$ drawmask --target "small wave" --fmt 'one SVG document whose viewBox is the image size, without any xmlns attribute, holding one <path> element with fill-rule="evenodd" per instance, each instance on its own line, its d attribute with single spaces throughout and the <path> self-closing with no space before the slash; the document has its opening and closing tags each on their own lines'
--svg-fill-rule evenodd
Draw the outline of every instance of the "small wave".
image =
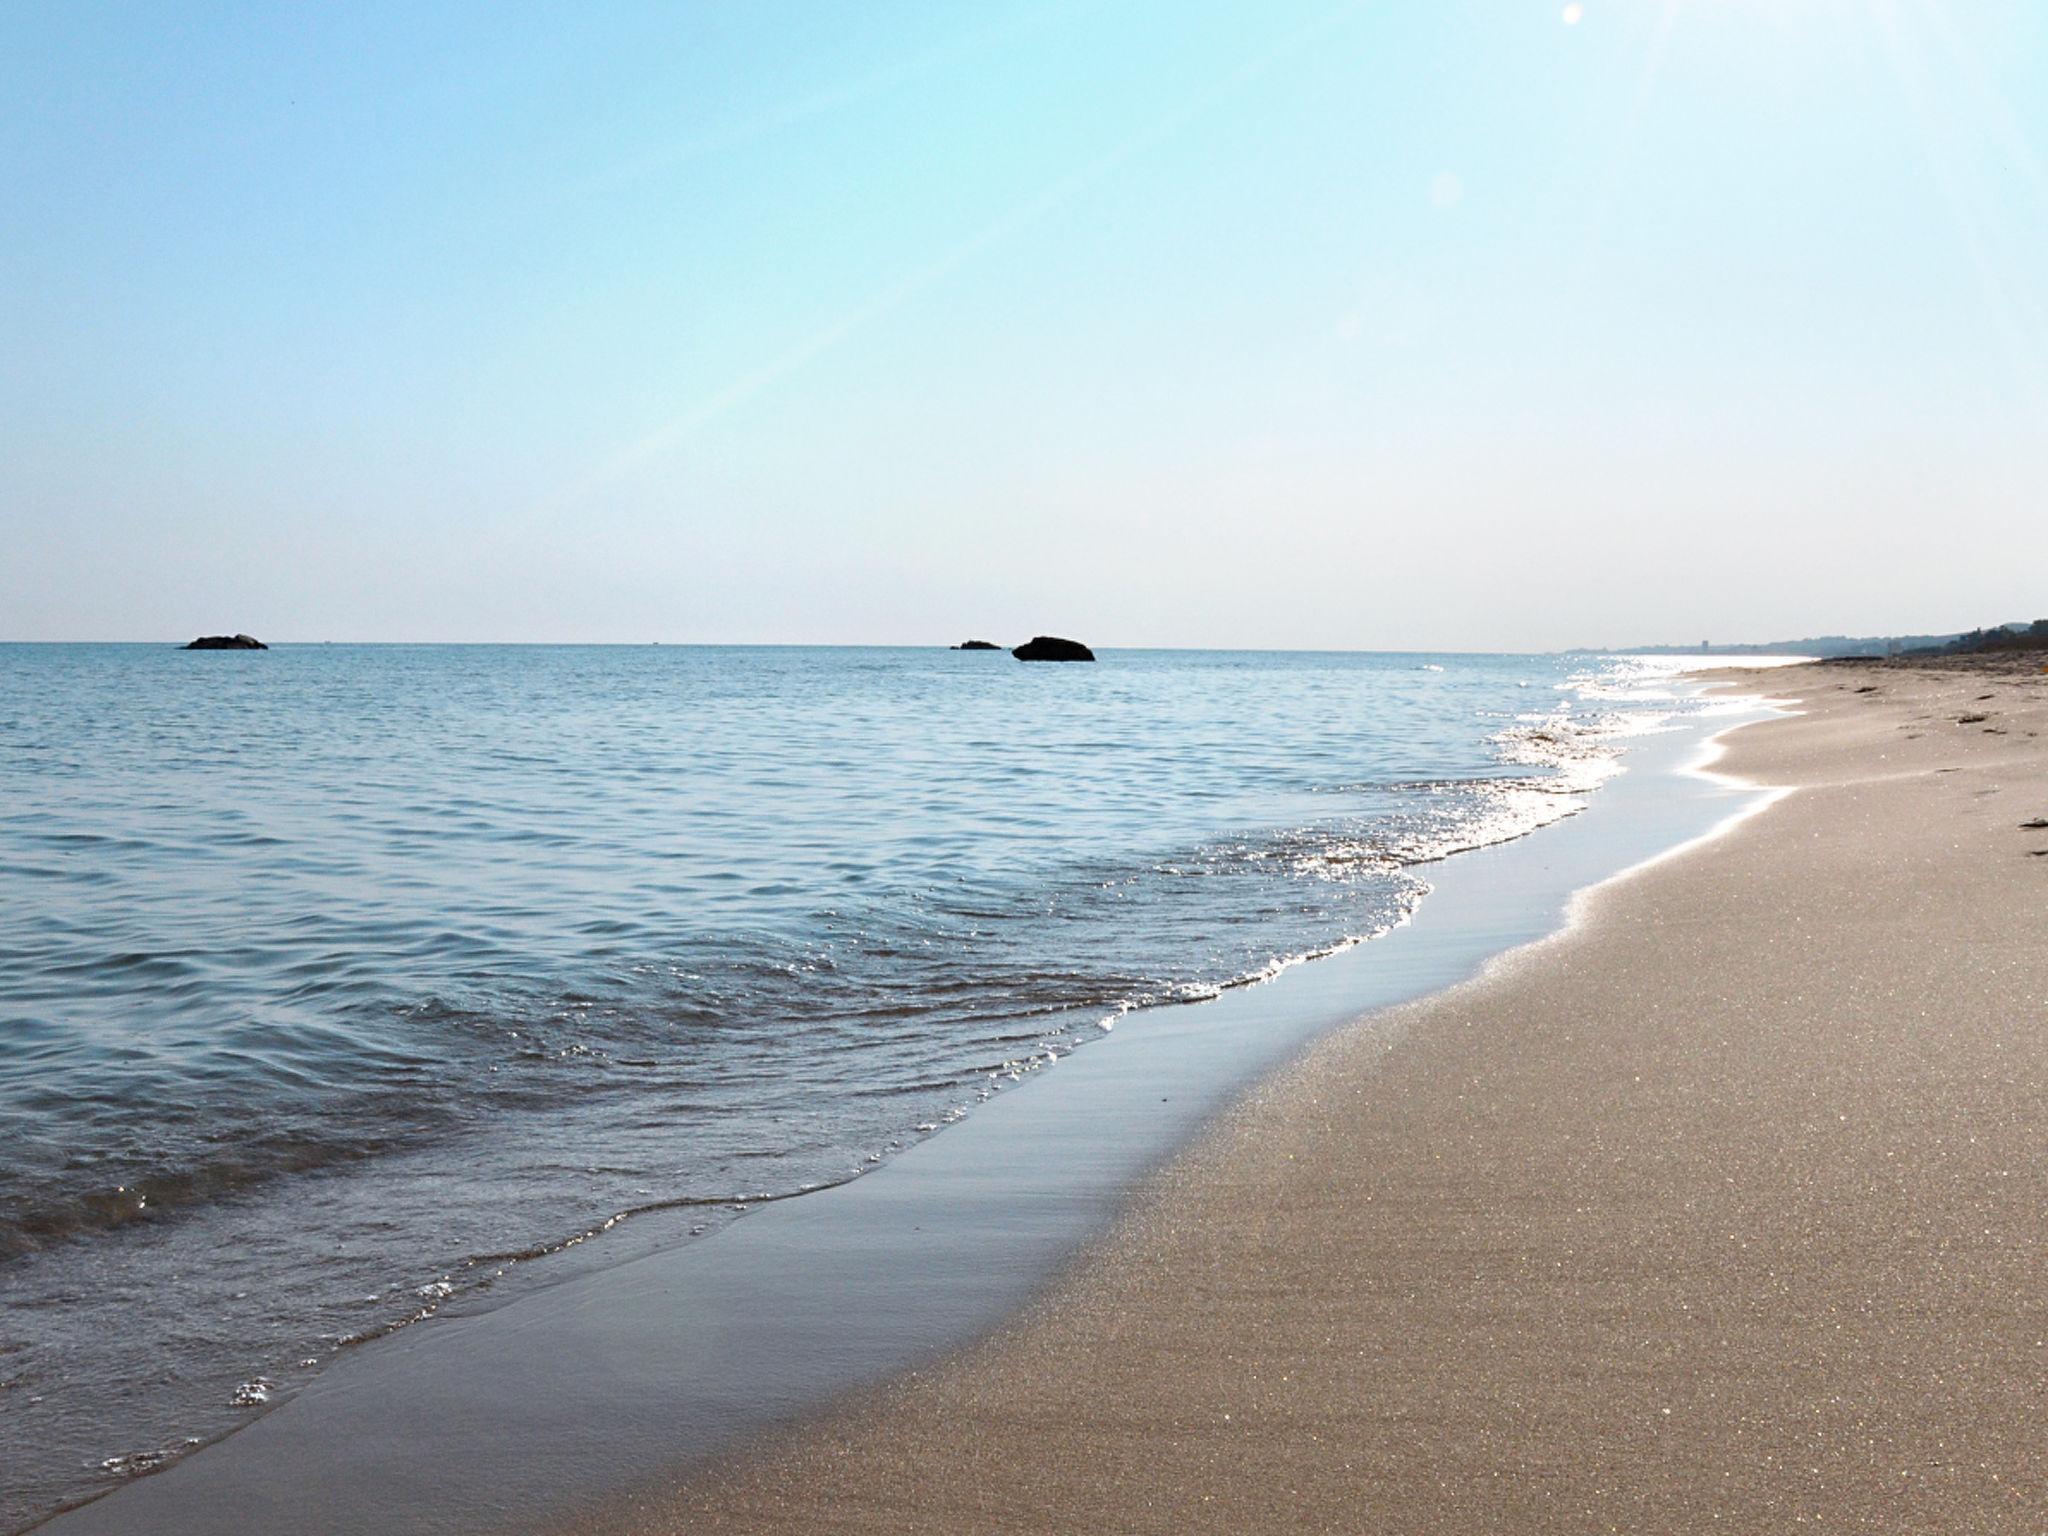
<svg viewBox="0 0 2048 1536">
<path fill-rule="evenodd" d="M 0 1110 L 30 1128 L 0 1173 L 0 1258 L 25 1255 L 5 1331 L 42 1337 L 52 1317 L 77 1318 L 66 1358 L 106 1403 L 97 1448 L 176 1446 L 175 1431 L 230 1429 L 237 1385 L 269 1381 L 272 1405 L 340 1345 L 458 1306 L 528 1263 L 652 1241 L 845 1180 L 1101 1038 L 1137 1007 L 1201 1002 L 1359 943 L 1408 919 L 1433 860 L 1528 833 L 1581 807 L 1676 684 L 1601 661 L 1547 713 L 1527 709 L 1562 676 L 1555 662 L 1333 657 L 1128 657 L 1077 712 L 1071 689 L 1017 694 L 903 657 L 311 650 L 274 680 L 260 716 L 227 695 L 164 696 L 102 661 L 52 650 L 35 725 L 83 778 L 55 797 L 48 761 L 0 760 L 0 870 L 31 871 L 0 948 L 0 1003 L 20 1048 L 0 1068 Z M 191 772 L 233 761 L 237 806 L 194 803 Z M 77 1473 L 85 1446 L 25 1474 L 37 1502 Z M 176 1385 L 131 1393 L 133 1359 L 175 1360 Z M 150 700 L 149 730 L 108 731 L 131 700 Z M 231 1259 L 244 1296 L 202 1280 Z"/>
<path fill-rule="evenodd" d="M 41 1187 L 8 1190 L 12 1212 L 0 1218 L 0 1260 L 15 1258 L 83 1235 L 154 1221 L 188 1207 L 211 1204 L 287 1175 L 301 1174 L 371 1157 L 388 1148 L 388 1141 L 374 1136 L 296 1141 L 273 1138 L 268 1146 L 258 1141 L 209 1161 L 130 1174 L 118 1182 L 98 1183 L 69 1192 Z"/>
</svg>

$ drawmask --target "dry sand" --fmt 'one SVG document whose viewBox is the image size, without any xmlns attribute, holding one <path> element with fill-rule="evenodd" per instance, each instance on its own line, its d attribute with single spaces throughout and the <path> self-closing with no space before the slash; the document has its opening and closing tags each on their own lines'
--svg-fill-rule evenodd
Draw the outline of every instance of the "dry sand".
<svg viewBox="0 0 2048 1536">
<path fill-rule="evenodd" d="M 1770 673 L 1766 688 L 1804 699 L 1806 714 L 1737 732 L 1723 769 L 1796 790 L 1724 836 L 1590 892 L 1574 927 L 1450 993 L 1360 1023 L 1260 1090 L 1134 1201 L 1130 1219 L 1036 1309 L 984 1346 L 606 1511 L 600 1532 L 1069 1531 L 1648 1532 L 1826 1530 L 2042 1533 L 2048 1526 L 2048 832 L 2021 824 L 2048 815 L 2048 685 L 2037 659 L 1976 668 L 1812 666 Z"/>
</svg>

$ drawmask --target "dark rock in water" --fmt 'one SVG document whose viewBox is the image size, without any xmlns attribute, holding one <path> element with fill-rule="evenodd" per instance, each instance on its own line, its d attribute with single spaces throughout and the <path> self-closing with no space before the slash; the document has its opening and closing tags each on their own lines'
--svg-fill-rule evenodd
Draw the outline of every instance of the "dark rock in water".
<svg viewBox="0 0 2048 1536">
<path fill-rule="evenodd" d="M 1091 662 L 1096 659 L 1093 653 L 1085 644 L 1065 638 L 1046 636 L 1038 636 L 1011 651 L 1015 658 L 1024 661 L 1078 661 Z"/>
<path fill-rule="evenodd" d="M 976 639 L 971 639 L 951 648 L 958 650 L 967 651 L 999 651 L 1001 647 L 992 642 Z"/>
<path fill-rule="evenodd" d="M 201 636 L 190 643 L 183 649 L 192 650 L 268 650 L 267 645 L 247 634 L 238 634 L 231 636 Z"/>
</svg>

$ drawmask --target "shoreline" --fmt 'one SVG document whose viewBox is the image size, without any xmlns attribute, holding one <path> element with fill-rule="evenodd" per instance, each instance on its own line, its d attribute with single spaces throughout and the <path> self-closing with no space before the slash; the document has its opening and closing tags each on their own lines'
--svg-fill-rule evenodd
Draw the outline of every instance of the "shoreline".
<svg viewBox="0 0 2048 1536">
<path fill-rule="evenodd" d="M 1788 791 L 1722 835 L 1636 866 L 1581 895 L 1575 922 L 1452 988 L 1337 1031 L 1257 1090 L 1147 1185 L 1113 1235 L 1016 1322 L 974 1349 L 704 1467 L 643 1486 L 569 1528 L 583 1536 L 715 1531 L 990 1529 L 1538 1531 L 1772 1529 L 1803 1523 L 1876 1531 L 2038 1531 L 2047 1520 L 2048 1118 L 2042 1088 L 2048 1048 L 2048 747 L 2048 676 L 2022 669 L 1827 666 L 1771 678 L 1802 697 L 1801 713 L 1736 731 L 1713 767 Z"/>
<path fill-rule="evenodd" d="M 1002 1094 L 967 1121 L 851 1185 L 754 1214 L 712 1242 L 627 1260 L 489 1311 L 417 1323 L 325 1373 L 290 1402 L 181 1461 L 56 1517 L 37 1529 L 235 1530 L 257 1516 L 300 1529 L 449 1531 L 531 1525 L 641 1482 L 680 1455 L 705 1456 L 968 1345 L 1014 1315 L 1120 1212 L 1128 1192 L 1246 1087 L 1357 1014 L 1450 985 L 1496 952 L 1550 930 L 1576 887 L 1668 842 L 1733 792 L 1699 781 L 1697 803 L 1674 824 L 1668 785 L 1716 721 L 1694 719 L 1666 739 L 1648 738 L 1629 753 L 1631 771 L 1598 791 L 1589 811 L 1524 838 L 1452 858 L 1412 925 L 1290 973 L 1282 985 L 1238 989 L 1210 1003 L 1125 1016 L 1115 1035 L 1060 1063 L 1061 1090 Z M 776 1326 L 760 1323 L 762 1291 L 778 1292 L 789 1273 L 810 1277 L 770 1307 Z M 362 1484 L 370 1467 L 412 1492 L 372 1498 Z M 348 1443 L 358 1467 L 333 1467 L 334 1444 Z M 307 1490 L 331 1485 L 311 1524 Z M 868 1305 L 849 1324 L 849 1291 Z"/>
<path fill-rule="evenodd" d="M 121 731 L 72 795 L 26 780 L 31 816 L 0 853 L 51 899 L 19 913 L 0 983 L 12 1010 L 58 1022 L 0 1083 L 24 1156 L 0 1171 L 0 1331 L 9 1335 L 0 1436 L 21 1446 L 0 1486 L 0 1530 L 17 1531 L 244 1428 L 392 1328 L 480 1310 L 684 1240 L 715 1239 L 737 1205 L 867 1172 L 1148 1003 L 1196 998 L 1396 924 L 1448 854 L 1514 836 L 1576 806 L 1663 695 L 1658 666 L 1547 657 L 1131 658 L 1104 671 L 1013 671 L 1003 686 L 949 652 L 620 657 L 599 667 L 548 648 L 495 659 L 307 652 L 253 692 L 177 653 L 65 648 L 25 675 L 55 731 L 125 718 L 126 701 L 177 698 L 178 750 L 148 751 Z M 358 783 L 350 747 L 394 706 L 421 723 L 375 775 Z M 241 769 L 232 810 L 186 792 L 230 744 Z M 533 706 L 485 728 L 476 701 L 515 685 Z M 593 689 L 638 701 L 590 732 L 577 725 Z M 923 741 L 899 768 L 891 748 L 914 716 Z M 124 1014 L 151 1025 L 110 1061 Z M 324 727 L 271 735 L 262 714 Z"/>
</svg>

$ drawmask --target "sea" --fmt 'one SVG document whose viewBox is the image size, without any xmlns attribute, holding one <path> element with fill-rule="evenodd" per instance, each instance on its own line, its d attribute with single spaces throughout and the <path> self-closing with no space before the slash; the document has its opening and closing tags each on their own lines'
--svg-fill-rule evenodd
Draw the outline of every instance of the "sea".
<svg viewBox="0 0 2048 1536">
<path fill-rule="evenodd" d="M 0 646 L 0 1462 L 0 1530 L 15 1531 L 233 1430 L 364 1341 L 670 1244 L 711 1240 L 750 1209 L 854 1179 L 1107 1034 L 1133 1009 L 1199 1003 L 1387 932 L 1427 902 L 1434 865 L 1574 815 L 1625 762 L 1629 741 L 1699 707 L 1669 661 L 1616 657 L 1105 650 L 1095 664 L 1020 664 L 1005 653 L 906 648 L 281 645 L 260 653 L 56 644 Z"/>
</svg>

